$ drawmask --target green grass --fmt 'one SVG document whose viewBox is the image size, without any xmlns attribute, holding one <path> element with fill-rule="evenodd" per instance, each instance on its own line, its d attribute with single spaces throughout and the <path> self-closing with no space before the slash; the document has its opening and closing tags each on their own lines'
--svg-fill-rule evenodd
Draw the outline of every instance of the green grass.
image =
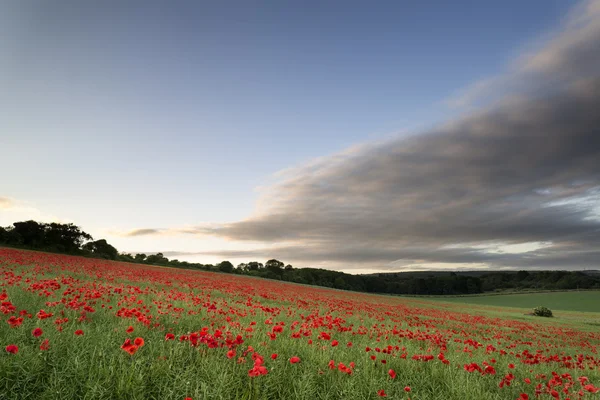
<svg viewBox="0 0 600 400">
<path fill-rule="evenodd" d="M 586 312 L 600 312 L 600 291 L 583 291 L 581 292 L 563 292 L 541 293 L 528 293 L 520 294 L 500 295 L 453 297 L 433 297 L 427 299 L 429 300 L 491 306 L 531 309 L 538 306 L 545 306 L 554 311 L 556 310 Z"/>
</svg>

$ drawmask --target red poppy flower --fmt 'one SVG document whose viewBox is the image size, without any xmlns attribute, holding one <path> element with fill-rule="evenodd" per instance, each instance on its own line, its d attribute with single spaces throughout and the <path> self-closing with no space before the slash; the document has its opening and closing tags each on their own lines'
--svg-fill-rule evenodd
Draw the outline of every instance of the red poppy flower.
<svg viewBox="0 0 600 400">
<path fill-rule="evenodd" d="M 126 329 L 126 333 L 132 333 L 134 330 L 135 329 L 131 326 L 130 326 Z"/>
<path fill-rule="evenodd" d="M 47 339 L 45 339 L 40 345 L 39 347 L 41 351 L 47 351 L 49 348 L 49 340 Z"/>
<path fill-rule="evenodd" d="M 167 333 L 165 336 L 165 340 L 173 340 L 175 339 L 175 335 L 172 333 Z"/>
<path fill-rule="evenodd" d="M 134 355 L 137 351 L 138 350 L 138 346 L 134 345 L 131 345 L 124 349 L 124 350 L 130 354 L 130 355 Z"/>
<path fill-rule="evenodd" d="M 236 353 L 234 350 L 229 350 L 226 355 L 227 355 L 227 358 L 230 359 L 234 357 L 235 357 Z"/>
<path fill-rule="evenodd" d="M 271 359 L 273 360 L 277 359 L 278 355 L 279 354 L 274 353 L 271 355 Z"/>
<path fill-rule="evenodd" d="M 299 357 L 295 356 L 290 358 L 290 363 L 293 364 L 299 363 L 301 361 Z"/>
<path fill-rule="evenodd" d="M 134 344 L 139 347 L 140 347 L 144 346 L 145 342 L 143 338 L 139 337 L 138 337 L 134 340 Z"/>
<path fill-rule="evenodd" d="M 379 395 L 377 396 L 383 397 L 387 397 L 387 395 L 383 389 L 379 390 L 378 390 L 377 394 Z"/>
<path fill-rule="evenodd" d="M 32 331 L 32 335 L 35 337 L 38 337 L 42 335 L 43 333 L 42 329 L 40 328 L 36 328 Z"/>
<path fill-rule="evenodd" d="M 83 330 L 79 330 L 81 329 L 77 330 L 73 333 L 78 336 L 84 335 L 84 334 Z"/>
<path fill-rule="evenodd" d="M 395 379 L 396 377 L 396 373 L 393 369 L 389 369 L 388 374 L 392 379 Z"/>
<path fill-rule="evenodd" d="M 18 346 L 13 344 L 14 345 L 7 345 L 5 349 L 8 353 L 15 354 L 17 354 L 19 349 Z"/>
<path fill-rule="evenodd" d="M 405 386 L 404 389 L 405 392 L 410 392 L 411 390 L 410 386 Z"/>
</svg>

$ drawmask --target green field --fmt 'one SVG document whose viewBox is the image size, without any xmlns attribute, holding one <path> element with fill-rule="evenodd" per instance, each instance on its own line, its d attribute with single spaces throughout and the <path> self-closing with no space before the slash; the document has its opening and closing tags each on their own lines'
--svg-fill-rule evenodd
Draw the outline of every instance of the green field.
<svg viewBox="0 0 600 400">
<path fill-rule="evenodd" d="M 532 309 L 538 306 L 545 306 L 553 310 L 558 310 L 584 312 L 600 312 L 600 291 L 584 291 L 580 292 L 564 292 L 542 293 L 530 293 L 503 295 L 489 295 L 475 296 L 453 297 L 432 297 L 427 299 L 439 301 L 480 305 Z"/>
</svg>

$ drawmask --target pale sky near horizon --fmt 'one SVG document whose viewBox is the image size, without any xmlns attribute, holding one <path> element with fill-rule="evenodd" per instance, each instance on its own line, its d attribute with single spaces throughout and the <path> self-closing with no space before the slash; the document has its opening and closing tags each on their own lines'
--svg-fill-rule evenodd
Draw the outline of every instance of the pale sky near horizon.
<svg viewBox="0 0 600 400">
<path fill-rule="evenodd" d="M 4 165 L 0 186 L 0 226 L 24 219 L 73 221 L 96 238 L 105 238 L 123 252 L 163 252 L 170 258 L 211 263 L 227 259 L 235 262 L 275 258 L 300 266 L 315 266 L 353 272 L 417 269 L 598 268 L 600 229 L 600 164 L 599 117 L 592 111 L 600 108 L 600 1 L 410 2 L 283 2 L 205 1 L 86 2 L 0 1 L 0 153 Z"/>
</svg>

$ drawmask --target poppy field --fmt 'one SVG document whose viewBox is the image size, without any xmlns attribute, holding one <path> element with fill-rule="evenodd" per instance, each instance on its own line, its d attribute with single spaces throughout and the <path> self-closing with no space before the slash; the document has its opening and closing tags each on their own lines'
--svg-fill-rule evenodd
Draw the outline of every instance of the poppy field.
<svg viewBox="0 0 600 400">
<path fill-rule="evenodd" d="M 406 399 L 600 399 L 600 330 L 582 330 L 573 325 L 504 318 L 497 307 L 493 313 L 471 312 L 465 304 L 440 305 L 433 301 L 354 293 L 226 274 L 157 267 L 37 252 L 0 248 L 0 399 L 199 399 L 376 399 L 381 397 Z"/>
</svg>

